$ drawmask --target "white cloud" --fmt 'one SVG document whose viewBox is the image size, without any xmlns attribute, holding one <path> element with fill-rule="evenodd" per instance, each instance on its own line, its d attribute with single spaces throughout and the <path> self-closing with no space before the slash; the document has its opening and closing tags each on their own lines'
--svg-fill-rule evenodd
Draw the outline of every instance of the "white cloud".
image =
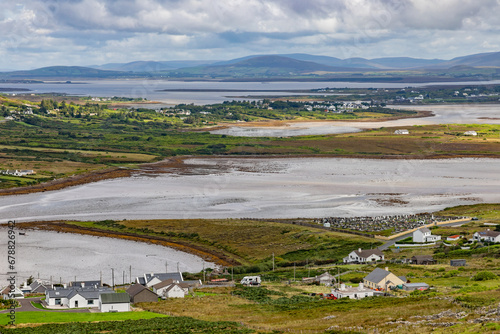
<svg viewBox="0 0 500 334">
<path fill-rule="evenodd" d="M 21 59 L 28 64 L 73 64 L 77 61 L 81 64 L 148 59 L 166 60 L 178 57 L 221 59 L 258 53 L 306 52 L 340 57 L 415 56 L 431 58 L 446 58 L 478 52 L 498 51 L 500 0 L 299 0 L 44 0 L 25 0 L 22 5 L 7 2 L 0 4 L 0 47 L 3 59 Z M 34 50 L 44 56 L 31 59 L 27 50 Z M 15 66 L 13 60 L 6 60 L 7 66 Z"/>
</svg>

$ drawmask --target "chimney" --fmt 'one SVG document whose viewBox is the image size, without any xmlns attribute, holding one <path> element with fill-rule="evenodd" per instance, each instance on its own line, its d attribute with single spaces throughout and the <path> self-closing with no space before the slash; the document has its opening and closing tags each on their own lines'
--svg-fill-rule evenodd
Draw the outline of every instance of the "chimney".
<svg viewBox="0 0 500 334">
<path fill-rule="evenodd" d="M 385 271 L 389 271 L 388 267 L 385 267 Z"/>
<path fill-rule="evenodd" d="M 345 290 L 345 285 L 343 282 L 340 286 L 340 290 Z"/>
<path fill-rule="evenodd" d="M 361 248 L 358 248 L 358 249 L 359 254 L 362 250 Z"/>
<path fill-rule="evenodd" d="M 64 290 L 65 289 L 67 289 L 67 285 L 65 282 L 63 285 Z"/>
<path fill-rule="evenodd" d="M 359 289 L 360 291 L 364 289 L 364 284 L 363 283 L 359 283 L 358 287 L 358 291 Z"/>
<path fill-rule="evenodd" d="M 81 287 L 85 287 L 85 283 L 83 282 L 81 282 Z"/>
</svg>

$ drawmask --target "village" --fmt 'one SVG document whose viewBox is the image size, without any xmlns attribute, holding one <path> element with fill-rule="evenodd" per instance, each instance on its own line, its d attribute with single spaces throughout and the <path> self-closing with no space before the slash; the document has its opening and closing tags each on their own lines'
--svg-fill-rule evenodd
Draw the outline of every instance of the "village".
<svg viewBox="0 0 500 334">
<path fill-rule="evenodd" d="M 432 234 L 431 230 L 425 226 L 414 230 L 406 240 L 395 244 L 397 248 L 419 246 L 414 256 L 395 259 L 393 255 L 389 261 L 385 254 L 392 254 L 396 250 L 366 249 L 354 249 L 339 263 L 323 268 L 324 273 L 314 276 L 308 276 L 304 273 L 296 276 L 294 266 L 292 279 L 280 282 L 266 279 L 266 274 L 249 276 L 236 275 L 240 279 L 235 279 L 233 272 L 227 267 L 218 267 L 209 271 L 204 270 L 202 279 L 185 280 L 182 272 L 145 273 L 134 278 L 132 284 L 115 285 L 114 273 L 111 285 L 103 283 L 102 277 L 98 280 L 73 281 L 66 283 L 55 283 L 51 281 L 31 277 L 20 286 L 10 285 L 4 288 L 1 293 L 3 299 L 26 299 L 39 305 L 43 310 L 87 309 L 91 312 L 125 312 L 132 311 L 137 303 L 167 301 L 174 298 L 187 298 L 195 296 L 199 292 L 221 287 L 233 288 L 239 284 L 252 288 L 280 284 L 296 286 L 314 296 L 334 300 L 345 298 L 360 299 L 371 297 L 409 296 L 412 291 L 424 291 L 433 288 L 432 284 L 421 281 L 415 281 L 388 268 L 393 265 L 428 266 L 439 264 L 437 259 L 426 253 L 418 254 L 418 249 L 422 250 L 426 247 L 433 246 L 439 241 L 451 244 L 466 238 L 461 235 L 452 235 L 441 241 L 441 236 Z M 487 229 L 473 233 L 472 239 L 465 241 L 471 245 L 478 243 L 486 245 L 500 244 L 500 232 Z M 448 261 L 450 267 L 465 268 L 468 264 L 466 259 L 452 259 Z M 23 303 L 19 311 L 29 310 L 30 304 Z M 467 244 L 462 244 L 462 249 L 471 249 Z M 439 263 L 444 266 L 448 264 L 441 259 Z"/>
</svg>

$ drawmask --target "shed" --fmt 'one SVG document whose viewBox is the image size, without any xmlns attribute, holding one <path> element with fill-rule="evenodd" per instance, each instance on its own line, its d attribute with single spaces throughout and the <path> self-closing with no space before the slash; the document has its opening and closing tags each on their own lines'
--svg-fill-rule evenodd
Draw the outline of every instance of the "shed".
<svg viewBox="0 0 500 334">
<path fill-rule="evenodd" d="M 421 265 L 425 265 L 437 263 L 436 262 L 433 258 L 432 255 L 416 255 L 412 257 L 411 260 L 413 264 Z"/>
<path fill-rule="evenodd" d="M 125 312 L 130 311 L 130 296 L 126 293 L 116 293 L 104 293 L 100 294 L 99 299 L 99 308 L 101 312 Z"/>
<path fill-rule="evenodd" d="M 152 291 L 144 286 L 140 284 L 133 284 L 133 285 L 129 287 L 126 291 L 129 296 L 130 296 L 130 300 L 132 303 L 147 302 L 157 302 L 158 298 L 157 294 Z"/>
<path fill-rule="evenodd" d="M 455 260 L 450 260 L 450 266 L 466 266 L 466 260 L 464 259 L 453 259 Z"/>
</svg>

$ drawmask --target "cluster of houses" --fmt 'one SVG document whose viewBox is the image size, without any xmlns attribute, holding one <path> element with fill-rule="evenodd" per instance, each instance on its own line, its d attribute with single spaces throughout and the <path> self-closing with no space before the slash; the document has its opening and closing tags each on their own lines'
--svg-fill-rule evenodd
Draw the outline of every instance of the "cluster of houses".
<svg viewBox="0 0 500 334">
<path fill-rule="evenodd" d="M 15 291 L 11 292 L 9 287 L 5 288 L 2 293 L 4 299 L 9 299 L 9 294 L 17 298 L 24 298 L 24 294 L 45 294 L 45 299 L 44 306 L 51 309 L 72 308 L 96 308 L 103 312 L 125 312 L 131 310 L 130 304 L 141 302 L 157 302 L 160 298 L 164 299 L 169 298 L 183 298 L 192 291 L 192 289 L 201 286 L 201 280 L 189 281 L 183 280 L 182 273 L 178 272 L 172 273 L 148 273 L 135 279 L 135 283 L 129 286 L 125 293 L 118 293 L 111 287 L 103 285 L 101 281 L 75 281 L 57 286 L 44 282 L 39 279 L 34 280 L 30 285 L 25 284 L 21 287 L 16 287 Z"/>
<path fill-rule="evenodd" d="M 33 175 L 37 173 L 33 170 L 19 170 L 15 169 L 17 170 L 1 170 L 0 173 L 1 174 L 13 176 L 20 176 Z"/>
<path fill-rule="evenodd" d="M 363 279 L 363 282 L 356 287 L 348 286 L 342 284 L 331 290 L 331 292 L 335 299 L 345 298 L 356 299 L 360 299 L 373 296 L 381 295 L 391 289 L 398 288 L 406 291 L 423 290 L 427 290 L 430 286 L 425 283 L 409 283 L 405 276 L 397 276 L 391 272 L 390 272 L 386 266 L 385 269 L 376 268 Z"/>
<path fill-rule="evenodd" d="M 473 235 L 473 241 L 487 242 L 494 243 L 499 243 L 500 241 L 500 231 L 493 231 L 489 229 L 486 229 L 488 230 L 477 232 L 476 231 Z"/>
</svg>

